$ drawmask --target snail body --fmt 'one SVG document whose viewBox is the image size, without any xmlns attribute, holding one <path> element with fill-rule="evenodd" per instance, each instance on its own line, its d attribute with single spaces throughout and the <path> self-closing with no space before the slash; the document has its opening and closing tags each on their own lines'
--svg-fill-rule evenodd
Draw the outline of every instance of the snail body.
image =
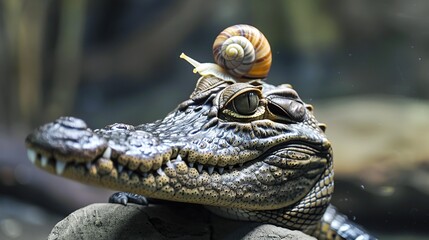
<svg viewBox="0 0 429 240">
<path fill-rule="evenodd" d="M 257 29 L 249 25 L 234 25 L 223 30 L 216 38 L 213 45 L 213 51 L 215 63 L 200 63 L 182 53 L 180 57 L 187 61 L 195 67 L 194 73 L 198 73 L 203 76 L 211 75 L 225 80 L 246 81 L 250 79 L 266 79 L 271 65 L 272 58 L 270 46 L 264 35 Z"/>
</svg>

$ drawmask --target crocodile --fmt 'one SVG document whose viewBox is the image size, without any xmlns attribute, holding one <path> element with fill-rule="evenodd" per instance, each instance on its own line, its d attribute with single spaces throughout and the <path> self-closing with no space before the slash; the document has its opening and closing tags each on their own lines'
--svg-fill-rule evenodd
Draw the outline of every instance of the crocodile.
<svg viewBox="0 0 429 240">
<path fill-rule="evenodd" d="M 376 239 L 362 228 L 337 211 L 330 203 L 334 188 L 332 147 L 325 134 L 325 125 L 318 122 L 314 116 L 312 106 L 303 102 L 296 91 L 288 84 L 275 86 L 260 80 L 243 82 L 223 79 L 208 74 L 199 79 L 191 95 L 163 119 L 135 126 L 121 123 L 117 123 L 92 131 L 83 120 L 72 117 L 62 117 L 35 130 L 25 138 L 29 158 L 36 166 L 53 174 L 83 182 L 131 193 L 124 196 L 129 197 L 136 194 L 156 199 L 205 205 L 211 211 L 226 218 L 274 224 L 285 228 L 299 230 L 320 239 Z"/>
</svg>

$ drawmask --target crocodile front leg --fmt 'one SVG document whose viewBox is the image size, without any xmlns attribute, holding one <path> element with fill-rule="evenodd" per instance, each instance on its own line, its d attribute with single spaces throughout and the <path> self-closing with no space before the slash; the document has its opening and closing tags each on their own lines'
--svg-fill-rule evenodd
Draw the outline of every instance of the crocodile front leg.
<svg viewBox="0 0 429 240">
<path fill-rule="evenodd" d="M 146 207 L 149 203 L 149 201 L 144 196 L 137 194 L 126 192 L 118 192 L 116 193 L 111 195 L 109 199 L 109 203 L 117 203 L 119 204 L 126 205 L 129 203 L 134 203 L 140 205 L 146 205 Z"/>
</svg>

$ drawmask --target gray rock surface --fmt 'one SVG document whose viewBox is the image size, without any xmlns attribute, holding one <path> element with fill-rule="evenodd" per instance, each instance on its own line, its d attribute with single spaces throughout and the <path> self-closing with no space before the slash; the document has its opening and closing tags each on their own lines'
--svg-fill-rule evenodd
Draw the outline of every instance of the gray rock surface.
<svg viewBox="0 0 429 240">
<path fill-rule="evenodd" d="M 100 203 L 102 204 L 93 204 L 77 210 L 58 223 L 53 229 L 48 239 L 50 240 L 69 239 L 103 239 L 107 240 L 114 239 L 204 239 L 270 239 L 274 240 L 281 239 L 295 239 L 300 240 L 315 239 L 298 231 L 293 231 L 272 225 L 237 221 L 230 220 L 215 216 L 211 214 L 201 206 L 188 204 L 152 205 L 148 207 L 131 204 L 124 206 L 117 204 Z"/>
</svg>

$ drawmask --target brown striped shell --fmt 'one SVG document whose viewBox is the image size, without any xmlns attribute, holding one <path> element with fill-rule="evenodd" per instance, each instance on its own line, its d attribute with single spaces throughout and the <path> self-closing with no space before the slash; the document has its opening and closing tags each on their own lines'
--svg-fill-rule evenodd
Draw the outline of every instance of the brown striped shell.
<svg viewBox="0 0 429 240">
<path fill-rule="evenodd" d="M 227 71 L 233 76 L 243 79 L 262 79 L 266 78 L 270 69 L 272 58 L 270 46 L 267 39 L 265 37 L 259 30 L 252 26 L 248 25 L 234 25 L 221 32 L 215 40 L 213 47 L 213 51 L 215 62 Z"/>
</svg>

